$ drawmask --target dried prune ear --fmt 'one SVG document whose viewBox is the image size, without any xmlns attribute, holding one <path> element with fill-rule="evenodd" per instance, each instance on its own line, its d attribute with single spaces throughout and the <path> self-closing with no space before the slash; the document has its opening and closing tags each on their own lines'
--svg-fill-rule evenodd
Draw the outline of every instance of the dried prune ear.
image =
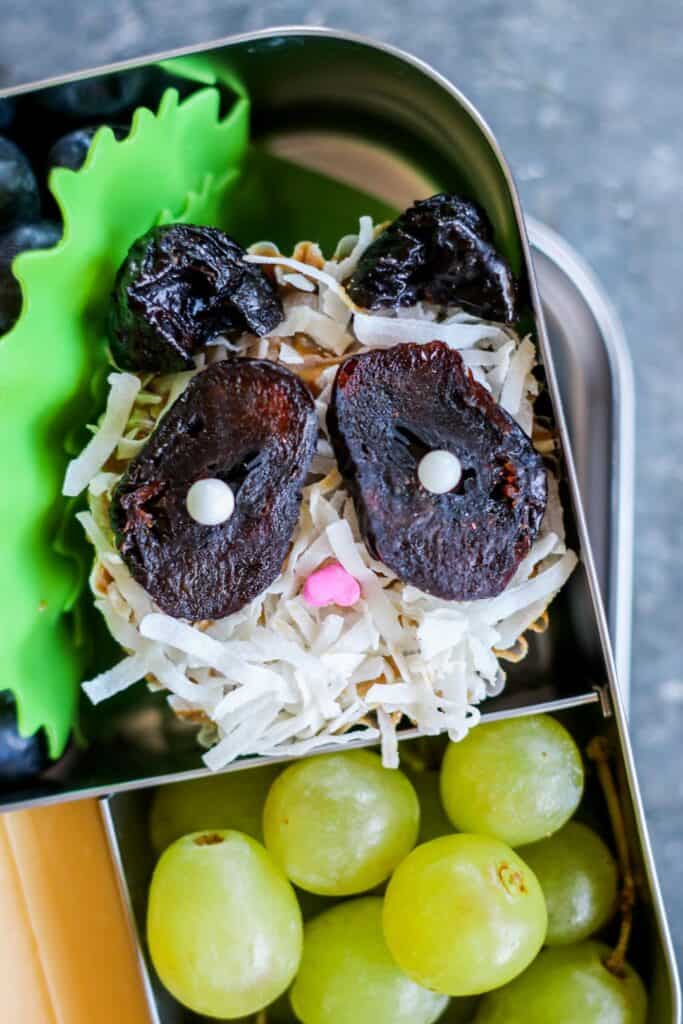
<svg viewBox="0 0 683 1024">
<path fill-rule="evenodd" d="M 316 444 L 317 420 L 312 396 L 298 377 L 275 363 L 244 358 L 218 362 L 194 377 L 129 467 L 113 493 L 111 520 L 119 551 L 132 574 L 162 610 L 172 616 L 191 620 L 216 619 L 237 611 L 266 589 L 280 574 L 298 517 L 302 488 Z M 186 504 L 188 490 L 198 479 L 217 478 L 228 484 L 236 497 L 233 515 L 220 525 L 202 526 L 189 515 Z"/>
<path fill-rule="evenodd" d="M 423 300 L 443 306 L 458 306 L 477 316 L 495 321 L 511 323 L 517 319 L 516 283 L 509 267 L 492 245 L 492 228 L 484 212 L 473 203 L 453 195 L 441 194 L 416 203 L 389 225 L 365 251 L 348 285 L 348 292 L 358 305 L 373 311 L 411 305 Z"/>
<path fill-rule="evenodd" d="M 118 366 L 127 370 L 165 372 L 194 368 L 193 356 L 211 339 L 220 335 L 233 338 L 245 332 L 263 335 L 275 328 L 283 318 L 283 309 L 275 286 L 260 268 L 244 262 L 245 251 L 230 237 L 217 229 L 192 225 L 174 224 L 153 229 L 135 242 L 118 272 L 113 290 L 109 322 L 109 335 L 112 354 Z"/>
<path fill-rule="evenodd" d="M 361 531 L 370 551 L 396 573 L 399 579 L 437 597 L 460 601 L 494 597 L 504 589 L 535 538 L 545 510 L 547 482 L 542 460 L 521 428 L 468 373 L 459 354 L 439 341 L 424 345 L 408 344 L 348 357 L 339 368 L 328 413 L 328 427 L 340 469 L 353 496 Z M 446 450 L 459 458 L 463 471 L 457 487 L 443 494 L 431 493 L 420 484 L 417 469 L 422 456 L 433 450 Z"/>
</svg>

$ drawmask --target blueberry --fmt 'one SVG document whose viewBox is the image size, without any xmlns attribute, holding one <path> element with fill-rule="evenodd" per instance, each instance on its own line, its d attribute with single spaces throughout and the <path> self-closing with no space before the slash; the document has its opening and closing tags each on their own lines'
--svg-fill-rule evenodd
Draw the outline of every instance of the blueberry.
<svg viewBox="0 0 683 1024">
<path fill-rule="evenodd" d="M 101 126 L 95 125 L 77 129 L 63 136 L 55 142 L 49 152 L 47 161 L 48 171 L 55 167 L 63 167 L 76 171 L 80 169 L 85 161 L 94 136 Z M 128 135 L 129 127 L 125 125 L 110 125 L 116 139 L 121 140 Z"/>
<path fill-rule="evenodd" d="M 98 76 L 51 87 L 36 95 L 36 101 L 47 110 L 73 121 L 114 117 L 137 105 L 147 81 L 148 75 L 146 69 L 134 69 L 130 71 Z"/>
<path fill-rule="evenodd" d="M 16 104 L 12 98 L 0 98 L 0 131 L 4 130 L 10 126 L 14 118 Z"/>
<path fill-rule="evenodd" d="M 20 736 L 18 732 L 15 705 L 11 696 L 4 691 L 0 705 L 0 786 L 29 780 L 43 771 L 49 762 L 46 740 L 42 729 L 28 737 Z"/>
<path fill-rule="evenodd" d="M 21 289 L 11 270 L 12 263 L 16 255 L 24 251 L 51 248 L 61 239 L 62 229 L 60 225 L 48 220 L 41 220 L 31 223 L 17 225 L 0 234 L 0 336 L 10 330 L 21 312 Z"/>
<path fill-rule="evenodd" d="M 29 162 L 21 151 L 13 142 L 0 136 L 0 231 L 15 223 L 33 220 L 39 216 L 40 208 L 40 199 L 37 181 Z"/>
</svg>

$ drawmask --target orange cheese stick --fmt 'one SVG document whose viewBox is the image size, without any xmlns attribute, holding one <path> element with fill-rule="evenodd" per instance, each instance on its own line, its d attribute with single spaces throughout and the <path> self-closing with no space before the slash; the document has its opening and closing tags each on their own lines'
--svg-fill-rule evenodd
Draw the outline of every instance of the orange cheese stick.
<svg viewBox="0 0 683 1024">
<path fill-rule="evenodd" d="M 102 822 L 96 801 L 84 801 L 34 810 L 10 812 L 0 817 L 0 1020 L 14 1024 L 151 1024 L 132 940 L 118 888 Z"/>
</svg>

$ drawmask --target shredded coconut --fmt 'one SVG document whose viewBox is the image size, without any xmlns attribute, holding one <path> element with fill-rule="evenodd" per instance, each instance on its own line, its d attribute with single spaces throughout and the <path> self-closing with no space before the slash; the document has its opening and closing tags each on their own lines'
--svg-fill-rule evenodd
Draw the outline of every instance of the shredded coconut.
<svg viewBox="0 0 683 1024">
<path fill-rule="evenodd" d="M 93 478 L 102 468 L 121 440 L 130 417 L 140 386 L 140 380 L 130 373 L 109 374 L 108 381 L 110 388 L 106 410 L 98 429 L 80 455 L 68 464 L 63 487 L 63 495 L 70 497 L 77 496 L 87 487 Z"/>
<path fill-rule="evenodd" d="M 397 723 L 407 720 L 425 734 L 444 732 L 457 741 L 479 720 L 478 703 L 501 690 L 506 680 L 499 656 L 519 657 L 524 632 L 537 623 L 576 565 L 576 556 L 565 548 L 562 511 L 556 477 L 548 472 L 548 507 L 537 539 L 506 590 L 493 600 L 448 603 L 400 582 L 389 569 L 371 557 L 361 537 L 352 500 L 337 468 L 324 421 L 341 355 L 401 343 L 440 340 L 459 351 L 472 376 L 533 436 L 533 402 L 538 390 L 533 341 L 499 324 L 480 321 L 458 309 L 440 309 L 423 303 L 380 317 L 357 310 L 343 287 L 378 230 L 365 216 L 356 235 L 342 239 L 332 260 L 324 261 L 317 246 L 299 242 L 293 259 L 281 255 L 271 242 L 251 246 L 248 262 L 274 266 L 286 319 L 266 339 L 247 334 L 234 343 L 218 339 L 198 360 L 194 371 L 152 377 L 112 374 L 106 412 L 90 443 L 68 469 L 63 492 L 75 495 L 88 486 L 89 510 L 78 517 L 96 552 L 90 582 L 96 604 L 127 656 L 111 669 L 83 685 L 93 702 L 104 700 L 144 677 L 152 688 L 167 690 L 170 706 L 182 714 L 197 714 L 204 723 L 199 740 L 210 747 L 203 759 L 210 768 L 219 770 L 241 755 L 283 756 L 379 740 L 385 765 L 398 764 Z M 312 384 L 320 426 L 320 436 L 290 550 L 279 579 L 247 606 L 223 620 L 190 624 L 165 615 L 130 574 L 115 547 L 108 516 L 112 490 L 127 466 L 192 378 L 206 364 L 226 356 L 226 349 L 248 356 L 281 360 Z M 306 577 L 333 557 L 360 582 L 362 598 L 350 608 L 311 608 L 300 595 Z"/>
<path fill-rule="evenodd" d="M 354 330 L 357 340 L 366 348 L 381 348 L 392 347 L 400 342 L 409 342 L 423 344 L 436 340 L 445 342 L 450 347 L 456 349 L 472 348 L 474 344 L 489 338 L 497 338 L 503 331 L 498 325 L 488 323 L 438 322 L 416 318 L 380 316 L 356 312 L 354 319 Z"/>
<path fill-rule="evenodd" d="M 354 304 L 343 287 L 330 273 L 296 259 L 280 256 L 267 256 L 255 254 L 249 254 L 244 257 L 245 262 L 263 265 L 269 265 L 289 268 L 299 273 L 306 278 L 312 278 L 327 287 L 338 295 L 341 300 L 351 308 L 355 308 Z"/>
</svg>

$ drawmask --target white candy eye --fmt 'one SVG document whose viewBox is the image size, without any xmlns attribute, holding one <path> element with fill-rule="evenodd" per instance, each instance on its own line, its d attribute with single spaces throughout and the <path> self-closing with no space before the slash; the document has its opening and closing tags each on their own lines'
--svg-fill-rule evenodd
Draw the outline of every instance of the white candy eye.
<svg viewBox="0 0 683 1024">
<path fill-rule="evenodd" d="M 457 456 L 445 450 L 434 450 L 425 454 L 419 463 L 417 471 L 419 481 L 424 488 L 432 493 L 439 494 L 447 493 L 457 486 L 462 476 L 462 468 L 461 463 Z"/>
<path fill-rule="evenodd" d="M 235 503 L 234 495 L 229 485 L 217 478 L 207 478 L 197 481 L 189 488 L 186 499 L 186 505 L 189 515 L 198 523 L 205 526 L 211 526 L 218 525 L 228 520 L 233 514 Z"/>
</svg>

